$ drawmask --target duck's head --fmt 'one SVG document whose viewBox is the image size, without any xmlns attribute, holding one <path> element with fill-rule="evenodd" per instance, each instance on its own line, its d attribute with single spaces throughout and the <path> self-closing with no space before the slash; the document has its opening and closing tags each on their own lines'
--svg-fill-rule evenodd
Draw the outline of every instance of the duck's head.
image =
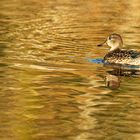
<svg viewBox="0 0 140 140">
<path fill-rule="evenodd" d="M 112 51 L 122 47 L 123 43 L 121 36 L 118 34 L 114 33 L 114 34 L 109 35 L 105 41 L 101 44 L 97 45 L 100 46 L 104 46 L 102 45 L 106 44 L 111 47 L 110 51 Z"/>
</svg>

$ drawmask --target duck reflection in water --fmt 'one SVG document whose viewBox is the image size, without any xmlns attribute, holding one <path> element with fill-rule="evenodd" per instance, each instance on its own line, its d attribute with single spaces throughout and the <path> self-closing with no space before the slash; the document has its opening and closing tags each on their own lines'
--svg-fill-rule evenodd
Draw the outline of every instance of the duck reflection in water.
<svg viewBox="0 0 140 140">
<path fill-rule="evenodd" d="M 107 74 L 105 78 L 105 83 L 106 87 L 108 87 L 112 89 L 116 89 L 120 87 L 120 83 L 121 81 L 119 76 L 112 75 L 108 73 Z"/>
<path fill-rule="evenodd" d="M 105 83 L 106 87 L 113 89 L 118 89 L 120 87 L 121 83 L 121 78 L 124 77 L 138 77 L 140 76 L 140 72 L 139 70 L 129 69 L 115 68 L 113 70 L 107 71 L 107 73 L 105 77 Z"/>
</svg>

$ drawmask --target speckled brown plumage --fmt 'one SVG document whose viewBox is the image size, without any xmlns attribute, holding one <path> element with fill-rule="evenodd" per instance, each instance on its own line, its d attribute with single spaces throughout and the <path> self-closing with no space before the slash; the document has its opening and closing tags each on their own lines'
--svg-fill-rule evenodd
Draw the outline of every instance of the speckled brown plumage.
<svg viewBox="0 0 140 140">
<path fill-rule="evenodd" d="M 135 65 L 140 65 L 140 52 L 139 52 L 132 50 L 122 50 L 118 48 L 119 49 L 113 50 L 115 51 L 110 51 L 109 53 L 105 55 L 104 60 L 105 63 L 116 64 L 120 64 Z"/>
</svg>

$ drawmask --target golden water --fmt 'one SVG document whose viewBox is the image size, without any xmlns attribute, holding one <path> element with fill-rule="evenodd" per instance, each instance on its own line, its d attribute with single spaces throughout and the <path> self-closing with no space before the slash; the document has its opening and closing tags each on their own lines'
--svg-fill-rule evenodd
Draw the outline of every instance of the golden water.
<svg viewBox="0 0 140 140">
<path fill-rule="evenodd" d="M 105 67 L 101 64 L 95 64 L 88 61 L 89 58 L 102 58 L 107 53 L 108 47 L 98 48 L 97 44 L 101 43 L 107 35 L 113 32 L 121 34 L 124 40 L 124 48 L 140 49 L 140 5 L 139 0 L 107 0 L 56 0 L 0 0 L 0 30 L 1 34 L 0 41 L 0 140 L 140 140 L 140 80 L 139 76 L 133 76 L 129 75 L 118 77 L 108 73 L 111 68 Z M 109 85 L 106 81 L 113 79 Z"/>
</svg>

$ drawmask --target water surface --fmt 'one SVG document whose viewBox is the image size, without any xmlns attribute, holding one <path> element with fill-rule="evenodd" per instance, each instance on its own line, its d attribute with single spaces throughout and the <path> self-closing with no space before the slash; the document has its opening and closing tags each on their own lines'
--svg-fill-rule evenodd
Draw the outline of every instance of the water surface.
<svg viewBox="0 0 140 140">
<path fill-rule="evenodd" d="M 98 48 L 97 45 L 103 41 L 108 34 L 115 32 L 121 34 L 124 40 L 124 48 L 139 49 L 140 43 L 139 39 L 140 37 L 140 5 L 139 0 L 119 0 L 115 1 L 97 0 L 81 0 L 77 1 L 73 0 L 0 0 L 0 30 L 1 34 L 0 41 L 0 127 L 0 136 L 1 140 L 87 140 L 140 140 L 140 80 L 139 71 L 133 71 L 127 70 L 121 71 L 115 68 L 103 66 L 103 64 L 92 63 L 88 61 L 91 58 L 102 58 L 108 51 L 107 47 Z"/>
</svg>

